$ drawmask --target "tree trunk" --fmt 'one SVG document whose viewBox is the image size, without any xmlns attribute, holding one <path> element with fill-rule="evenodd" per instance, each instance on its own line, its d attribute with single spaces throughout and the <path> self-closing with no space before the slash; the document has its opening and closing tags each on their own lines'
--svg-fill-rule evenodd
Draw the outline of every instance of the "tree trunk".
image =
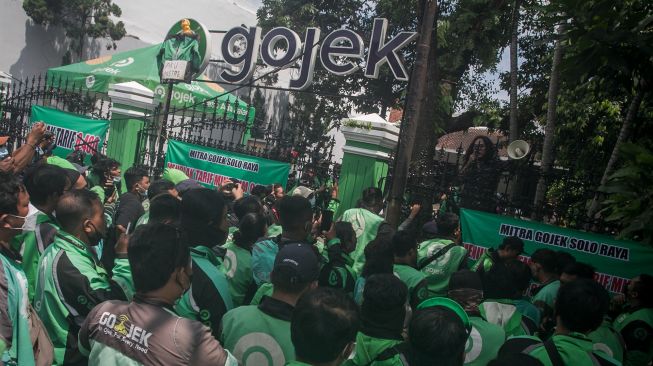
<svg viewBox="0 0 653 366">
<path fill-rule="evenodd" d="M 612 174 L 619 155 L 620 148 L 629 138 L 633 122 L 636 117 L 643 98 L 643 91 L 638 90 L 632 100 L 629 106 L 626 117 L 624 121 L 609 160 L 607 164 L 600 182 L 599 187 L 605 185 L 610 175 Z M 587 217 L 589 222 L 593 221 L 594 216 L 598 210 L 600 202 L 598 192 L 595 193 L 587 212 Z"/>
<path fill-rule="evenodd" d="M 419 39 L 417 46 L 417 52 L 415 65 L 411 77 L 410 89 L 407 98 L 406 116 L 401 127 L 400 138 L 388 208 L 385 219 L 395 228 L 398 224 L 402 201 L 403 193 L 405 189 L 410 161 L 413 153 L 417 124 L 420 119 L 421 110 L 426 92 L 426 82 L 428 70 L 428 59 L 432 44 L 433 31 L 435 24 L 438 6 L 437 0 L 425 0 Z"/>
<path fill-rule="evenodd" d="M 518 82 L 517 78 L 518 68 L 518 38 L 519 18 L 520 0 L 515 0 L 512 16 L 511 38 L 510 47 L 510 110 L 509 133 L 509 142 L 519 139 L 518 115 L 517 96 Z"/>
<path fill-rule="evenodd" d="M 554 160 L 554 142 L 557 102 L 559 90 L 559 78 L 562 55 L 562 42 L 559 38 L 555 43 L 548 93 L 547 110 L 545 133 L 542 152 L 542 157 L 540 175 L 536 189 L 534 204 L 533 218 L 539 220 L 543 218 L 543 205 Z M 559 25 L 557 32 L 560 37 L 564 31 L 564 25 Z"/>
</svg>

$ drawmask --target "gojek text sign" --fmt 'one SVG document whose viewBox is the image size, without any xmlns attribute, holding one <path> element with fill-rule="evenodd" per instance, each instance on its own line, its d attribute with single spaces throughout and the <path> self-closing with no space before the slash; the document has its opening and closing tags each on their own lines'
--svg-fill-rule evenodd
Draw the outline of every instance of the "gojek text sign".
<svg viewBox="0 0 653 366">
<path fill-rule="evenodd" d="M 592 265 L 596 270 L 595 279 L 610 291 L 614 293 L 623 293 L 629 280 L 639 275 L 650 271 L 650 265 L 653 261 L 653 249 L 642 244 L 628 241 L 617 240 L 609 236 L 595 234 L 529 221 L 477 211 L 462 209 L 460 215 L 463 242 L 468 251 L 471 259 L 478 259 L 487 248 L 497 248 L 505 237 L 512 236 L 518 237 L 524 242 L 526 254 L 519 258 L 527 262 L 531 260 L 528 256 L 536 250 L 543 248 L 571 253 L 578 261 Z"/>
<path fill-rule="evenodd" d="M 338 29 L 331 32 L 320 42 L 320 28 L 307 28 L 302 41 L 297 33 L 290 29 L 283 27 L 273 28 L 261 38 L 261 27 L 236 27 L 226 33 L 221 44 L 221 51 L 225 61 L 235 67 L 236 71 L 227 69 L 220 74 L 222 79 L 231 83 L 240 83 L 250 79 L 254 71 L 259 57 L 268 67 L 283 68 L 295 65 L 295 60 L 299 61 L 299 74 L 288 84 L 291 89 L 302 90 L 311 85 L 317 56 L 319 52 L 322 67 L 331 73 L 342 76 L 351 74 L 360 69 L 364 56 L 365 45 L 361 36 L 349 29 Z M 408 80 L 408 75 L 399 52 L 417 37 L 417 33 L 402 31 L 387 41 L 386 36 L 388 19 L 378 18 L 374 21 L 369 43 L 367 56 L 365 60 L 364 75 L 369 78 L 378 78 L 380 69 L 385 63 L 389 66 L 395 78 L 404 81 Z M 277 52 L 281 41 L 285 44 L 286 52 Z M 237 52 L 236 43 L 243 44 L 242 52 Z"/>
</svg>

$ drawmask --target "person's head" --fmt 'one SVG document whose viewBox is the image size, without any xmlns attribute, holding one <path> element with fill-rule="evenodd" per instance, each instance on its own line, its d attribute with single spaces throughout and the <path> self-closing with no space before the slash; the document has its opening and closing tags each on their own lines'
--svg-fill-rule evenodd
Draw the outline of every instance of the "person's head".
<svg viewBox="0 0 653 366">
<path fill-rule="evenodd" d="M 361 306 L 361 316 L 364 330 L 377 329 L 387 329 L 397 337 L 400 337 L 403 330 L 404 322 L 406 315 L 406 306 L 408 295 L 408 290 L 406 285 L 393 274 L 389 273 L 383 274 L 375 274 L 366 278 L 363 294 L 363 300 Z"/>
<path fill-rule="evenodd" d="M 448 297 L 460 304 L 466 311 L 473 312 L 478 311 L 478 306 L 483 299 L 483 286 L 481 278 L 479 274 L 467 269 L 463 269 L 452 274 L 449 282 Z"/>
<path fill-rule="evenodd" d="M 561 286 L 557 295 L 555 306 L 555 313 L 557 317 L 557 331 L 560 332 L 566 331 L 571 332 L 588 333 L 594 330 L 600 326 L 609 308 L 609 296 L 606 290 L 599 284 L 595 281 L 586 279 L 578 279 L 563 286 Z"/>
<path fill-rule="evenodd" d="M 287 244 L 280 249 L 275 259 L 274 266 L 272 271 L 270 277 L 274 289 L 273 298 L 276 292 L 292 297 L 296 300 L 303 293 L 309 289 L 317 287 L 317 281 L 319 274 L 319 264 L 317 254 L 311 245 L 305 244 Z"/>
<path fill-rule="evenodd" d="M 250 192 L 251 195 L 257 197 L 262 200 L 264 198 L 272 193 L 272 186 L 270 185 L 255 185 Z"/>
<path fill-rule="evenodd" d="M 530 267 L 532 274 L 533 278 L 539 281 L 542 281 L 550 277 L 557 275 L 557 253 L 550 249 L 537 249 L 531 256 L 531 260 Z"/>
<path fill-rule="evenodd" d="M 152 182 L 149 186 L 147 192 L 147 196 L 150 201 L 159 195 L 164 194 L 168 194 L 174 197 L 174 198 L 178 198 L 178 193 L 173 182 L 167 180 L 162 179 Z"/>
<path fill-rule="evenodd" d="M 98 176 L 102 181 L 108 179 L 119 178 L 121 174 L 120 163 L 112 158 L 104 157 L 97 157 L 94 162 L 91 169 L 92 173 Z"/>
<path fill-rule="evenodd" d="M 576 263 L 576 258 L 571 254 L 567 252 L 561 251 L 557 251 L 556 254 L 556 270 L 559 276 L 560 275 L 561 275 L 564 269 L 573 264 Z"/>
<path fill-rule="evenodd" d="M 409 365 L 425 366 L 429 365 L 456 366 L 462 366 L 464 362 L 465 347 L 469 333 L 469 319 L 460 306 L 452 300 L 444 298 L 431 298 L 419 305 L 409 325 L 408 333 L 409 351 Z M 433 302 L 440 302 L 444 305 L 429 306 Z"/>
<path fill-rule="evenodd" d="M 86 244 L 92 246 L 99 244 L 100 240 L 106 237 L 107 230 L 104 215 L 103 206 L 98 197 L 94 192 L 87 190 L 72 190 L 65 193 L 59 200 L 55 209 L 55 215 L 63 230 L 76 237 Z"/>
<path fill-rule="evenodd" d="M 593 280 L 595 273 L 595 268 L 588 264 L 581 262 L 574 262 L 566 265 L 563 270 L 560 279 L 561 285 L 569 283 L 579 278 Z"/>
<path fill-rule="evenodd" d="M 380 227 L 375 238 L 367 244 L 364 250 L 365 261 L 361 275 L 366 278 L 374 274 L 387 273 L 393 273 L 394 258 L 393 241 L 393 237 L 395 232 L 388 224 Z"/>
<path fill-rule="evenodd" d="M 492 140 L 486 136 L 478 136 L 472 140 L 472 141 L 465 152 L 464 159 L 465 164 L 473 155 L 479 161 L 488 161 L 492 159 L 496 156 L 496 147 Z"/>
<path fill-rule="evenodd" d="M 181 201 L 173 195 L 166 193 L 162 193 L 151 199 L 149 211 L 149 223 L 162 223 L 169 224 L 176 223 L 179 221 L 181 209 Z"/>
<path fill-rule="evenodd" d="M 146 195 L 150 185 L 150 181 L 149 174 L 146 168 L 137 166 L 128 168 L 124 175 L 125 184 L 128 192 L 135 192 L 141 195 Z"/>
<path fill-rule="evenodd" d="M 250 249 L 256 240 L 264 236 L 267 231 L 267 220 L 263 214 L 257 212 L 255 213 L 247 213 L 239 220 L 239 230 L 233 233 L 233 243 L 242 248 Z"/>
<path fill-rule="evenodd" d="M 137 227 L 129 240 L 128 257 L 135 289 L 137 293 L 145 294 L 162 289 L 167 300 L 173 302 L 180 297 L 191 285 L 192 272 L 188 240 L 186 235 L 179 229 L 171 225 L 160 223 L 150 223 Z"/>
<path fill-rule="evenodd" d="M 344 252 L 348 254 L 355 250 L 357 242 L 356 234 L 351 223 L 344 221 L 339 221 L 334 223 L 337 238 L 341 240 L 341 247 Z"/>
<path fill-rule="evenodd" d="M 638 276 L 633 278 L 629 283 L 626 290 L 626 298 L 630 305 L 637 307 L 653 308 L 653 276 L 646 274 L 641 274 Z"/>
<path fill-rule="evenodd" d="M 66 156 L 66 160 L 67 160 L 74 164 L 82 165 L 83 167 L 86 156 L 86 154 L 84 151 L 80 150 L 74 150 Z"/>
<path fill-rule="evenodd" d="M 273 194 L 275 198 L 275 199 L 279 200 L 284 197 L 284 191 L 283 186 L 279 183 L 275 183 L 273 186 Z"/>
<path fill-rule="evenodd" d="M 29 211 L 29 195 L 24 187 L 17 177 L 10 173 L 0 171 L 0 241 L 8 243 L 10 239 L 21 233 Z"/>
<path fill-rule="evenodd" d="M 445 213 L 440 215 L 436 220 L 437 230 L 437 237 L 458 238 L 460 234 L 460 223 L 458 215 L 451 213 Z"/>
<path fill-rule="evenodd" d="M 486 299 L 506 299 L 513 298 L 518 291 L 515 279 L 505 263 L 497 263 L 488 271 L 482 276 L 484 295 Z"/>
<path fill-rule="evenodd" d="M 374 187 L 370 187 L 363 190 L 361 198 L 359 202 L 359 206 L 372 212 L 378 214 L 383 208 L 383 196 L 382 191 L 378 188 Z"/>
<path fill-rule="evenodd" d="M 397 231 L 393 237 L 393 249 L 395 258 L 395 262 L 409 265 L 416 266 L 417 258 L 417 248 L 418 244 L 415 236 L 412 232 L 408 231 Z"/>
<path fill-rule="evenodd" d="M 252 195 L 250 196 L 246 196 L 234 201 L 233 207 L 233 211 L 237 218 L 240 220 L 249 213 L 263 213 L 263 206 L 260 199 L 256 196 Z"/>
<path fill-rule="evenodd" d="M 71 188 L 71 183 L 64 169 L 57 166 L 46 164 L 40 164 L 35 167 L 26 171 L 23 181 L 30 197 L 30 202 L 41 211 L 47 214 L 51 214 L 63 193 Z"/>
<path fill-rule="evenodd" d="M 527 264 L 517 259 L 504 262 L 505 266 L 511 274 L 512 276 L 513 283 L 515 287 L 515 291 L 513 299 L 518 299 L 522 297 L 530 285 L 532 277 L 531 270 Z"/>
<path fill-rule="evenodd" d="M 293 233 L 299 236 L 306 237 L 311 233 L 312 225 L 312 211 L 311 204 L 308 199 L 300 196 L 286 196 L 279 202 L 278 206 L 281 224 L 284 233 L 288 232 Z"/>
<path fill-rule="evenodd" d="M 514 236 L 510 236 L 503 239 L 502 243 L 499 246 L 497 252 L 500 258 L 504 260 L 517 259 L 524 251 L 524 245 L 523 241 L 519 238 Z"/>
<path fill-rule="evenodd" d="M 297 360 L 314 365 L 339 365 L 347 359 L 353 350 L 356 336 L 360 323 L 358 310 L 357 306 L 351 298 L 341 291 L 330 288 L 317 288 L 305 293 L 298 301 L 292 315 L 291 326 L 291 339 L 294 347 Z"/>
<path fill-rule="evenodd" d="M 181 206 L 181 212 L 180 219 L 181 227 L 185 229 L 190 237 L 191 245 L 222 245 L 225 241 L 228 235 L 227 208 L 226 202 L 221 193 L 207 188 L 199 188 L 188 191 L 184 194 Z M 211 242 L 206 242 L 206 240 L 211 240 Z M 199 240 L 205 242 L 197 242 Z"/>
</svg>

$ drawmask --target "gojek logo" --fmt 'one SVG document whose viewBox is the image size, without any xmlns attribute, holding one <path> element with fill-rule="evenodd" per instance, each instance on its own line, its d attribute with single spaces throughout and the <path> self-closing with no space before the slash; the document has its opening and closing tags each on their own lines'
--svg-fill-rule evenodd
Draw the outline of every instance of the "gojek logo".
<svg viewBox="0 0 653 366">
<path fill-rule="evenodd" d="M 141 347 L 136 346 L 137 349 L 146 352 L 148 347 L 148 341 L 152 334 L 153 333 L 147 331 L 140 327 L 132 324 L 128 316 L 123 314 L 119 316 L 108 312 L 103 312 L 99 320 L 99 324 L 115 331 L 117 335 L 124 337 L 122 341 L 133 341 L 140 345 Z M 144 349 L 140 348 L 144 347 Z"/>
<path fill-rule="evenodd" d="M 159 85 L 155 87 L 154 91 L 154 95 L 159 96 L 157 97 L 163 98 L 165 95 L 166 91 L 164 87 L 165 86 Z"/>
<path fill-rule="evenodd" d="M 130 65 L 134 62 L 134 58 L 132 57 L 128 57 L 128 58 L 121 60 L 115 62 L 111 64 L 111 66 L 118 67 L 125 67 Z"/>
<path fill-rule="evenodd" d="M 93 87 L 95 83 L 95 77 L 94 75 L 90 75 L 86 77 L 85 82 L 86 87 L 89 89 Z"/>
</svg>

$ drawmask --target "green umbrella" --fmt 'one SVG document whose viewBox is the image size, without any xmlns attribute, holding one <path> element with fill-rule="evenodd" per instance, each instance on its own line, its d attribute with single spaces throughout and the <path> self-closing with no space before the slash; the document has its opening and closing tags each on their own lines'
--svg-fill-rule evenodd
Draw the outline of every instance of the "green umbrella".
<svg viewBox="0 0 653 366">
<path fill-rule="evenodd" d="M 156 59 L 161 44 L 151 46 L 97 58 L 74 64 L 48 69 L 48 81 L 54 84 L 66 83 L 97 92 L 107 93 L 110 84 L 132 81 L 136 81 L 154 91 L 155 97 L 160 100 L 164 98 L 167 87 L 161 84 Z M 176 108 L 189 107 L 196 104 L 195 110 L 203 111 L 205 107 L 200 103 L 206 100 L 213 99 L 206 107 L 206 112 L 212 114 L 217 102 L 217 110 L 216 115 L 220 116 L 224 115 L 227 104 L 226 118 L 233 119 L 233 113 L 237 110 L 237 120 L 244 120 L 249 113 L 251 121 L 253 113 L 245 102 L 228 93 L 216 83 L 193 81 L 189 84 L 179 83 L 174 86 L 171 102 L 171 106 Z"/>
</svg>

